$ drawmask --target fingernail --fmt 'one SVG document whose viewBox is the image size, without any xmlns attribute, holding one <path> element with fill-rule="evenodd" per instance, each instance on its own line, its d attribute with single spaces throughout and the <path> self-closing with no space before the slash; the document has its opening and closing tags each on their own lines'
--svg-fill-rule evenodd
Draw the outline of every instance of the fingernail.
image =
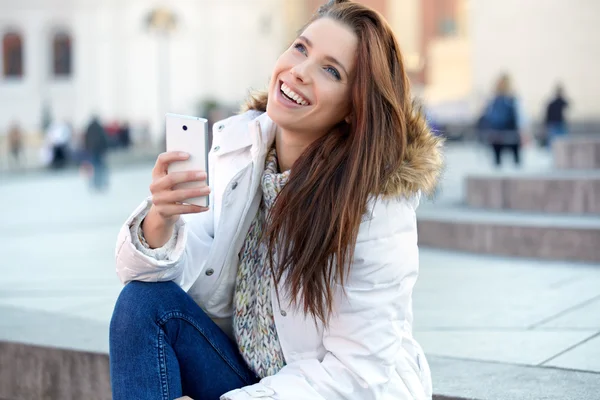
<svg viewBox="0 0 600 400">
<path fill-rule="evenodd" d="M 189 154 L 184 152 L 180 152 L 177 154 L 181 157 L 183 157 L 187 158 L 189 155 Z"/>
<path fill-rule="evenodd" d="M 196 175 L 197 178 L 203 178 L 204 176 L 204 172 L 197 172 Z"/>
</svg>

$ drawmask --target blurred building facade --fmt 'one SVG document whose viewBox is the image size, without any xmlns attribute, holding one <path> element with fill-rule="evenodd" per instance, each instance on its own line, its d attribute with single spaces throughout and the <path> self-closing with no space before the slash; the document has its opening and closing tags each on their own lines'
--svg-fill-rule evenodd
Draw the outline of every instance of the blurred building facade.
<svg viewBox="0 0 600 400">
<path fill-rule="evenodd" d="M 162 136 L 163 112 L 196 114 L 201 100 L 235 104 L 245 97 L 249 87 L 260 88 L 266 86 L 273 63 L 311 14 L 325 0 L 209 0 L 197 1 L 173 0 L 168 2 L 141 0 L 0 0 L 0 37 L 2 41 L 0 88 L 0 133 L 11 121 L 18 120 L 27 131 L 39 130 L 46 107 L 54 118 L 67 120 L 80 127 L 94 113 L 106 120 L 127 120 L 133 123 L 148 123 L 157 140 Z M 386 17 L 397 34 L 414 87 L 414 92 L 443 118 L 471 120 L 490 91 L 497 76 L 503 72 L 509 73 L 529 115 L 537 119 L 557 80 L 563 83 L 574 106 L 571 115 L 576 118 L 600 118 L 600 103 L 594 101 L 600 88 L 593 73 L 600 60 L 600 48 L 597 44 L 597 28 L 600 24 L 600 3 L 593 0 L 531 0 L 527 2 L 511 0 L 359 0 L 378 10 Z"/>
<path fill-rule="evenodd" d="M 101 0 L 0 0 L 0 37 L 2 41 L 0 87 L 0 133 L 15 119 L 29 132 L 39 130 L 46 105 L 55 119 L 68 120 L 80 128 L 95 113 L 105 120 L 126 120 L 136 123 L 149 123 L 157 140 L 162 134 L 162 115 L 166 112 L 196 114 L 199 102 L 214 100 L 227 103 L 240 101 L 251 87 L 259 88 L 266 85 L 273 64 L 284 45 L 284 22 L 279 18 L 283 13 L 284 2 L 277 0 L 217 0 L 193 1 Z"/>
<path fill-rule="evenodd" d="M 593 0 L 576 0 L 572 2 L 557 0 L 504 1 L 486 0 L 388 0 L 383 7 L 384 13 L 396 31 L 418 94 L 423 97 L 427 105 L 442 118 L 461 122 L 473 120 L 490 94 L 499 75 L 505 72 L 511 76 L 514 88 L 521 101 L 528 121 L 541 121 L 546 103 L 559 82 L 563 84 L 571 103 L 569 114 L 571 120 L 600 123 L 600 103 L 595 100 L 600 92 L 600 81 L 594 78 L 594 72 L 600 63 L 600 47 L 598 43 L 598 27 L 600 23 L 600 2 Z"/>
</svg>

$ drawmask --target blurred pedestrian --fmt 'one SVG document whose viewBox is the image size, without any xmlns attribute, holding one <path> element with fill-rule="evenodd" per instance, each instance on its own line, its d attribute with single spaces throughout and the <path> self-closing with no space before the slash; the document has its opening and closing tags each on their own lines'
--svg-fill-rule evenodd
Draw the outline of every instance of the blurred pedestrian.
<svg viewBox="0 0 600 400">
<path fill-rule="evenodd" d="M 93 188 L 97 190 L 103 190 L 107 188 L 108 184 L 108 173 L 105 158 L 106 153 L 109 147 L 107 135 L 98 118 L 94 116 L 88 126 L 85 133 L 84 143 L 85 151 L 88 156 L 91 167 L 91 183 Z"/>
<path fill-rule="evenodd" d="M 104 129 L 107 136 L 108 143 L 108 147 L 111 149 L 119 148 L 121 145 L 119 137 L 120 129 L 119 120 L 114 120 L 104 126 Z"/>
<path fill-rule="evenodd" d="M 9 129 L 8 136 L 8 148 L 12 162 L 15 167 L 21 166 L 22 162 L 23 140 L 23 134 L 21 129 L 18 123 L 14 122 Z"/>
<path fill-rule="evenodd" d="M 493 98 L 488 103 L 479 121 L 479 130 L 483 142 L 490 147 L 493 152 L 494 162 L 497 167 L 500 167 L 502 162 L 502 154 L 506 148 L 513 153 L 515 165 L 519 166 L 521 162 L 521 149 L 523 140 L 522 126 L 518 101 L 512 90 L 510 78 L 507 74 L 503 74 L 497 81 Z"/>
<path fill-rule="evenodd" d="M 70 155 L 70 142 L 72 138 L 72 133 L 69 123 L 62 121 L 51 123 L 45 139 L 50 147 L 51 155 L 50 167 L 54 169 L 63 169 L 68 163 Z"/>
<path fill-rule="evenodd" d="M 130 147 L 131 143 L 131 129 L 129 123 L 126 121 L 120 125 L 118 135 L 120 147 L 124 149 L 128 149 Z"/>
<path fill-rule="evenodd" d="M 554 98 L 548 103 L 546 110 L 545 122 L 546 132 L 546 138 L 548 146 L 551 146 L 552 141 L 556 138 L 567 134 L 567 125 L 565 115 L 565 111 L 569 106 L 569 102 L 565 99 L 563 86 L 559 84 L 555 90 Z"/>
</svg>

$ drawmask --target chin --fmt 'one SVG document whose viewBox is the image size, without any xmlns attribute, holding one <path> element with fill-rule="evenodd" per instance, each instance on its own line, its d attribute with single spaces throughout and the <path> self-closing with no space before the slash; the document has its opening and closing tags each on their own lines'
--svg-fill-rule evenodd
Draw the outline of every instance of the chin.
<svg viewBox="0 0 600 400">
<path fill-rule="evenodd" d="M 278 94 L 272 90 L 269 93 L 266 110 L 268 117 L 280 128 L 292 132 L 298 133 L 313 130 L 310 122 L 314 120 L 314 111 L 313 106 L 306 106 L 306 108 L 289 107 L 283 104 L 281 104 L 277 97 Z"/>
<path fill-rule="evenodd" d="M 267 104 L 267 110 L 266 112 L 270 119 L 280 128 L 287 130 L 293 129 L 294 127 L 298 125 L 298 117 L 294 118 L 288 113 L 284 110 L 279 109 L 278 107 Z"/>
<path fill-rule="evenodd" d="M 270 119 L 278 126 L 282 128 L 287 129 L 298 123 L 298 116 L 291 115 L 289 111 L 279 106 L 270 100 L 273 97 L 269 96 L 269 100 L 267 104 L 266 112 Z"/>
</svg>

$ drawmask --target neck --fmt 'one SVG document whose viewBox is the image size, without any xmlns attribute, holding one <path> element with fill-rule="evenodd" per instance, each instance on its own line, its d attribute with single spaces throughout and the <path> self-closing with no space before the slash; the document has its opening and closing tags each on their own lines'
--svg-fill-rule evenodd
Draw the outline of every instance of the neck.
<svg viewBox="0 0 600 400">
<path fill-rule="evenodd" d="M 275 142 L 279 171 L 284 172 L 291 169 L 292 166 L 308 146 L 310 141 L 303 140 L 299 137 L 300 135 L 282 129 L 278 129 Z"/>
</svg>

